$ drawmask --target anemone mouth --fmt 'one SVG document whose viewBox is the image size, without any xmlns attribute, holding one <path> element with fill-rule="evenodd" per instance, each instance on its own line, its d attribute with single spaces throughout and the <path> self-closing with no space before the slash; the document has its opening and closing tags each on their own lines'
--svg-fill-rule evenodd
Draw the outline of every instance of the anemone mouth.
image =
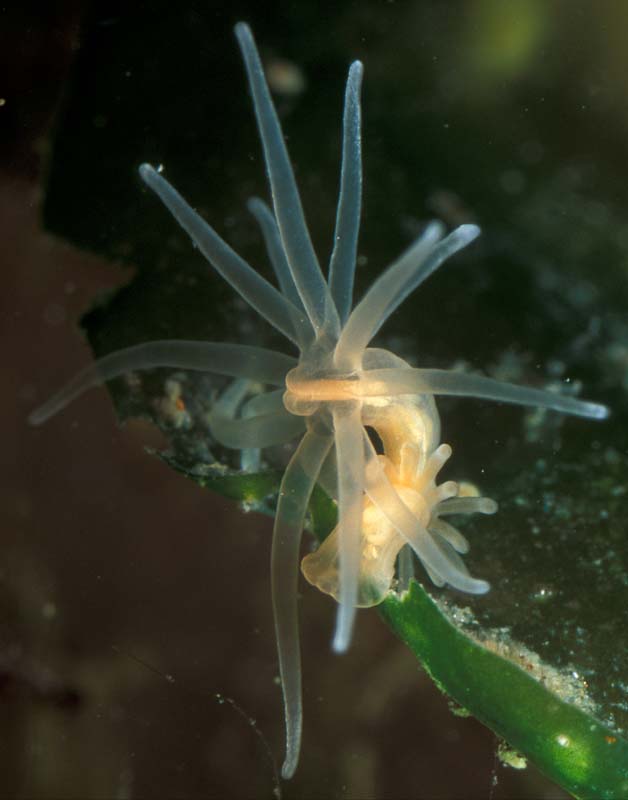
<svg viewBox="0 0 628 800">
<path fill-rule="evenodd" d="M 287 409 L 299 415 L 307 415 L 312 412 L 307 410 L 310 405 L 323 403 L 334 404 L 358 400 L 361 396 L 361 375 L 356 372 L 352 372 L 329 370 L 320 370 L 312 371 L 298 367 L 289 371 L 286 377 L 286 385 L 287 389 L 284 400 Z"/>
</svg>

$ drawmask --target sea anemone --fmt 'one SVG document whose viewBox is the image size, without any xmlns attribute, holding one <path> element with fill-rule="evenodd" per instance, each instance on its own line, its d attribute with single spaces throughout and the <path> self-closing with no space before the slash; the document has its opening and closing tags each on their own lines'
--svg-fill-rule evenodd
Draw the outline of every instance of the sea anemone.
<svg viewBox="0 0 628 800">
<path fill-rule="evenodd" d="M 300 652 L 298 639 L 297 588 L 301 536 L 312 490 L 318 481 L 338 503 L 338 526 L 330 539 L 304 568 L 311 580 L 311 566 L 333 551 L 333 593 L 339 604 L 332 648 L 341 653 L 349 645 L 356 606 L 362 602 L 365 572 L 375 588 L 374 599 L 381 599 L 390 585 L 395 553 L 408 543 L 435 583 L 472 593 L 487 592 L 488 582 L 470 577 L 459 555 L 468 547 L 462 535 L 442 519 L 447 513 L 494 512 L 491 500 L 457 497 L 454 485 L 435 486 L 436 473 L 451 451 L 439 442 L 439 422 L 433 395 L 454 394 L 543 407 L 594 419 L 607 417 L 606 407 L 557 394 L 447 370 L 415 369 L 388 351 L 368 346 L 393 311 L 444 261 L 478 237 L 479 227 L 467 223 L 446 235 L 442 223 L 431 222 L 420 237 L 381 274 L 352 311 L 352 300 L 362 191 L 360 90 L 363 71 L 361 62 L 351 64 L 345 93 L 341 176 L 333 246 L 326 280 L 312 246 L 290 160 L 253 37 L 248 25 L 239 22 L 235 29 L 244 60 L 271 189 L 273 211 L 261 199 L 252 199 L 248 206 L 260 225 L 279 288 L 262 278 L 193 210 L 157 170 L 145 163 L 138 168 L 143 181 L 155 192 L 211 264 L 258 313 L 286 337 L 299 353 L 295 356 L 253 346 L 209 342 L 169 341 L 146 342 L 108 355 L 88 367 L 30 417 L 32 424 L 42 423 L 86 389 L 133 370 L 163 367 L 204 371 L 254 381 L 269 387 L 241 417 L 217 408 L 210 422 L 211 435 L 220 443 L 230 448 L 261 449 L 301 437 L 282 477 L 275 519 L 271 557 L 272 595 L 286 722 L 287 751 L 282 773 L 288 779 L 298 764 L 302 723 Z M 383 454 L 376 454 L 366 428 L 375 429 L 383 445 Z"/>
</svg>

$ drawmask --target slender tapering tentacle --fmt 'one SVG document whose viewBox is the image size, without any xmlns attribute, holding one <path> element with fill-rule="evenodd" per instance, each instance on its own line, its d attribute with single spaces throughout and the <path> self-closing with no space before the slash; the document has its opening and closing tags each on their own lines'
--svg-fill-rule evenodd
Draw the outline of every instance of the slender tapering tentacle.
<svg viewBox="0 0 628 800">
<path fill-rule="evenodd" d="M 256 448 L 261 449 L 290 441 L 303 433 L 305 428 L 303 418 L 290 414 L 285 410 L 277 412 L 235 419 L 215 412 L 210 415 L 210 429 L 215 439 L 225 447 L 236 449 Z"/>
<path fill-rule="evenodd" d="M 335 351 L 335 364 L 340 369 L 352 370 L 360 367 L 364 352 L 380 319 L 385 312 L 399 284 L 404 280 L 407 272 L 423 265 L 442 235 L 443 227 L 440 223 L 435 222 L 429 225 L 421 237 L 394 263 L 378 278 L 351 313 L 343 329 Z"/>
<path fill-rule="evenodd" d="M 297 311 L 297 315 L 293 315 L 293 322 L 300 349 L 303 350 L 311 341 L 314 335 L 314 330 L 305 311 L 286 258 L 279 230 L 273 213 L 264 201 L 254 196 L 247 203 L 248 208 L 255 218 L 260 226 L 270 260 L 279 283 L 282 293 L 292 304 Z"/>
<path fill-rule="evenodd" d="M 139 344 L 108 354 L 82 370 L 65 386 L 29 416 L 29 422 L 35 426 L 43 423 L 88 389 L 132 371 L 162 367 L 209 372 L 228 376 L 249 378 L 253 380 L 274 385 L 283 385 L 286 373 L 296 365 L 296 359 L 281 353 L 248 345 L 177 340 L 163 340 Z"/>
<path fill-rule="evenodd" d="M 439 504 L 438 511 L 438 516 L 444 516 L 458 514 L 480 513 L 490 515 L 495 513 L 498 509 L 496 501 L 486 497 L 462 496 L 448 499 Z"/>
<path fill-rule="evenodd" d="M 431 533 L 435 532 L 445 540 L 459 553 L 466 554 L 470 548 L 468 540 L 455 528 L 443 520 L 438 518 L 430 520 L 429 529 Z"/>
<path fill-rule="evenodd" d="M 242 416 L 250 417 L 262 414 L 274 413 L 284 409 L 283 396 L 285 392 L 285 388 L 274 390 L 256 394 L 246 401 L 242 408 Z"/>
<path fill-rule="evenodd" d="M 224 390 L 214 403 L 212 409 L 212 417 L 222 417 L 232 420 L 237 418 L 240 411 L 243 417 L 259 415 L 254 411 L 247 414 L 247 409 L 250 405 L 250 401 L 245 403 L 245 399 L 256 383 L 246 379 L 236 379 Z M 241 448 L 240 459 L 240 465 L 242 470 L 246 472 L 258 472 L 261 464 L 261 452 L 259 448 L 245 446 Z M 269 397 L 274 402 L 277 391 L 256 395 L 253 399 Z M 270 410 L 276 410 L 272 401 Z M 264 409 L 261 413 L 268 413 L 268 409 Z"/>
<path fill-rule="evenodd" d="M 357 254 L 357 246 L 360 222 L 362 182 L 361 145 L 361 121 L 360 94 L 363 71 L 363 65 L 358 60 L 351 65 L 346 87 L 343 123 L 343 143 L 340 188 L 334 236 L 334 242 L 329 269 L 328 283 L 342 326 L 346 322 L 352 306 L 353 288 Z"/>
<path fill-rule="evenodd" d="M 356 404 L 332 410 L 333 418 L 337 464 L 340 553 L 340 591 L 336 627 L 332 646 L 336 652 L 344 652 L 350 643 L 357 602 L 360 553 L 360 536 L 362 520 L 364 489 L 364 455 L 363 430 L 360 405 Z"/>
<path fill-rule="evenodd" d="M 606 419 L 610 412 L 606 406 L 553 392 L 508 383 L 482 376 L 449 370 L 426 369 L 393 368 L 370 370 L 362 373 L 360 391 L 363 396 L 388 396 L 392 397 L 407 394 L 450 395 L 472 397 L 522 405 L 547 408 L 564 413 L 594 419 Z"/>
<path fill-rule="evenodd" d="M 378 278 L 351 314 L 338 342 L 335 359 L 337 365 L 349 369 L 358 368 L 367 345 L 381 326 L 405 298 L 439 267 L 444 261 L 479 235 L 479 228 L 474 225 L 462 225 L 439 242 L 443 230 L 441 223 L 431 223 L 421 237 L 392 265 Z"/>
<path fill-rule="evenodd" d="M 340 329 L 338 315 L 312 245 L 306 223 L 298 190 L 282 132 L 251 31 L 247 24 L 240 22 L 234 28 L 243 56 L 262 144 L 271 189 L 275 215 L 286 255 L 296 285 L 309 318 L 318 335 L 326 335 L 331 338 L 337 338 Z"/>
<path fill-rule="evenodd" d="M 309 431 L 303 438 L 288 465 L 280 487 L 273 537 L 271 560 L 271 575 L 273 604 L 280 671 L 282 683 L 286 729 L 286 755 L 281 774 L 286 779 L 290 778 L 296 769 L 299 757 L 302 727 L 301 666 L 298 627 L 297 596 L 299 556 L 301 537 L 306 511 L 312 491 L 322 464 L 332 443 L 332 436 L 321 436 Z"/>
<path fill-rule="evenodd" d="M 271 284 L 262 277 L 220 237 L 214 229 L 198 215 L 172 185 L 150 165 L 145 163 L 139 167 L 140 175 L 149 188 L 154 191 L 206 258 L 225 280 L 266 320 L 289 339 L 298 345 L 298 339 L 294 327 L 295 310 L 291 303 Z"/>
</svg>

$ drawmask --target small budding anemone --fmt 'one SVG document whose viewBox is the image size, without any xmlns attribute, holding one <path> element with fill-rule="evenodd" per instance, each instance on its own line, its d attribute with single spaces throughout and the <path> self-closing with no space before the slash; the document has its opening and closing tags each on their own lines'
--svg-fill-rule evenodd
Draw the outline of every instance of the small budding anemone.
<svg viewBox="0 0 628 800">
<path fill-rule="evenodd" d="M 248 207 L 260 226 L 279 289 L 265 280 L 198 215 L 156 169 L 145 163 L 138 168 L 143 181 L 162 201 L 210 263 L 257 312 L 291 342 L 297 356 L 248 345 L 171 340 L 142 343 L 105 356 L 81 372 L 29 418 L 32 424 L 42 423 L 87 389 L 131 371 L 161 367 L 209 372 L 237 379 L 217 404 L 208 423 L 209 432 L 221 445 L 245 451 L 248 463 L 259 464 L 259 450 L 301 437 L 287 466 L 279 490 L 271 554 L 272 597 L 286 724 L 286 756 L 281 773 L 291 778 L 298 764 L 302 724 L 301 676 L 297 605 L 298 571 L 301 537 L 312 490 L 317 482 L 338 502 L 338 525 L 329 542 L 303 564 L 307 576 L 339 600 L 333 647 L 339 653 L 349 646 L 356 606 L 378 601 L 392 584 L 395 554 L 409 544 L 435 583 L 478 594 L 489 590 L 486 581 L 470 577 L 459 555 L 467 550 L 466 539 L 442 518 L 449 514 L 492 513 L 496 507 L 490 499 L 461 497 L 453 483 L 436 484 L 437 473 L 451 452 L 447 445 L 439 446 L 440 424 L 433 396 L 447 394 L 537 406 L 598 420 L 608 416 L 606 407 L 557 394 L 446 370 L 413 368 L 391 352 L 368 345 L 396 308 L 448 258 L 479 236 L 477 225 L 462 225 L 446 236 L 443 224 L 431 222 L 420 237 L 381 274 L 352 311 L 362 186 L 360 90 L 363 70 L 361 62 L 351 64 L 345 95 L 340 189 L 329 269 L 325 279 L 311 242 L 286 145 L 250 28 L 242 22 L 234 28 L 245 64 L 270 185 L 273 209 L 254 197 Z M 374 451 L 366 427 L 375 429 L 383 445 L 383 456 Z M 244 403 L 250 382 L 266 386 L 268 390 Z"/>
<path fill-rule="evenodd" d="M 398 495 L 403 504 L 416 519 L 417 525 L 428 533 L 450 567 L 465 575 L 470 574 L 459 555 L 468 552 L 469 545 L 465 537 L 454 527 L 443 520 L 443 516 L 478 512 L 491 515 L 497 511 L 497 504 L 488 498 L 459 496 L 461 487 L 451 480 L 437 486 L 436 480 L 438 473 L 452 454 L 451 446 L 442 443 L 428 458 L 423 468 L 421 449 L 411 442 L 405 442 L 401 448 L 399 465 L 395 465 L 386 455 L 378 455 L 369 462 L 366 469 L 366 484 L 377 485 L 380 469 Z M 397 558 L 401 549 L 407 545 L 406 539 L 398 532 L 403 523 L 396 526 L 367 495 L 364 499 L 360 537 L 360 554 L 357 607 L 369 607 L 381 603 L 393 584 Z M 340 596 L 339 562 L 341 557 L 338 525 L 320 547 L 302 560 L 301 568 L 306 579 L 313 585 L 338 600 Z M 423 560 L 421 552 L 415 551 L 433 582 L 438 586 L 445 586 L 447 571 L 442 576 L 431 563 Z M 489 589 L 487 582 L 471 580 L 468 590 L 478 593 Z"/>
</svg>

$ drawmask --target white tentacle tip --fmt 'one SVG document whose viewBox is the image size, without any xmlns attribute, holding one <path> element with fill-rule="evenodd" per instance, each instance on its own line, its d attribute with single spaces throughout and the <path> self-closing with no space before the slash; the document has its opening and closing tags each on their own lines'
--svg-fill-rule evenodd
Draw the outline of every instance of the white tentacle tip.
<svg viewBox="0 0 628 800">
<path fill-rule="evenodd" d="M 606 406 L 601 404 L 593 403 L 587 403 L 588 408 L 590 416 L 593 419 L 603 420 L 608 418 L 611 413 L 610 409 Z"/>
<path fill-rule="evenodd" d="M 143 181 L 149 185 L 156 175 L 158 175 L 158 170 L 150 164 L 145 162 L 139 166 L 138 171 L 140 176 Z"/>
<path fill-rule="evenodd" d="M 435 454 L 438 455 L 439 460 L 445 463 L 451 456 L 453 451 L 450 445 L 446 443 L 443 443 L 436 449 Z"/>
<path fill-rule="evenodd" d="M 341 616 L 342 610 L 342 606 L 339 606 L 338 618 L 332 642 L 332 651 L 338 654 L 342 654 L 347 651 L 351 642 L 352 634 L 352 624 L 343 624 L 343 620 Z"/>
<path fill-rule="evenodd" d="M 239 21 L 234 27 L 234 32 L 236 37 L 242 46 L 244 45 L 246 40 L 247 43 L 253 43 L 253 36 L 252 31 L 250 27 L 247 23 L 243 21 Z"/>
<path fill-rule="evenodd" d="M 36 427 L 40 425 L 45 421 L 46 417 L 42 413 L 40 409 L 36 409 L 27 416 L 27 421 L 30 426 Z"/>
<path fill-rule="evenodd" d="M 446 229 L 443 223 L 439 220 L 433 220 L 428 223 L 421 238 L 421 242 L 432 241 L 435 243 L 444 235 Z"/>
<path fill-rule="evenodd" d="M 281 768 L 281 776 L 283 780 L 290 780 L 294 775 L 296 771 L 298 764 L 298 759 L 285 757 L 287 758 Z"/>
<path fill-rule="evenodd" d="M 455 233 L 467 244 L 476 239 L 481 233 L 480 227 L 475 224 L 470 223 L 461 225 L 456 229 Z"/>
<path fill-rule="evenodd" d="M 459 485 L 457 482 L 449 480 L 442 484 L 438 487 L 440 497 L 444 500 L 457 496 L 459 492 Z"/>
<path fill-rule="evenodd" d="M 490 498 L 478 498 L 478 511 L 483 514 L 487 515 L 491 515 L 495 514 L 498 510 L 498 503 L 494 500 Z"/>
<path fill-rule="evenodd" d="M 342 636 L 337 633 L 333 636 L 332 647 L 332 651 L 337 654 L 344 654 L 348 649 L 351 640 L 344 636 Z"/>
<path fill-rule="evenodd" d="M 349 79 L 358 80 L 362 79 L 364 68 L 363 64 L 360 60 L 356 60 L 351 63 L 349 70 Z"/>
</svg>

